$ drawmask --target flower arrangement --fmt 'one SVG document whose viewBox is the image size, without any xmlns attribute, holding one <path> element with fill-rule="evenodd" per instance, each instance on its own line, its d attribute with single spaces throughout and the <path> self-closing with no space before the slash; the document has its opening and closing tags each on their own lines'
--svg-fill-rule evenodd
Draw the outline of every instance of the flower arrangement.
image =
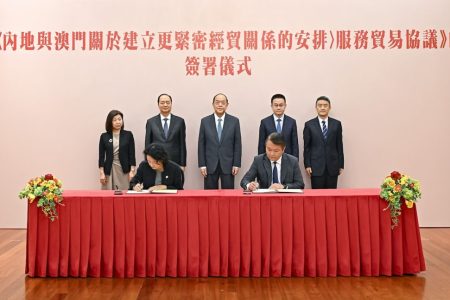
<svg viewBox="0 0 450 300">
<path fill-rule="evenodd" d="M 386 209 L 390 208 L 390 212 L 392 223 L 392 227 L 398 226 L 398 216 L 401 215 L 401 208 L 403 201 L 407 208 L 412 208 L 417 201 L 421 198 L 420 183 L 416 180 L 404 174 L 400 174 L 398 171 L 392 171 L 390 175 L 385 178 L 383 183 L 381 186 L 381 190 L 380 197 L 388 202 L 388 206 Z"/>
<path fill-rule="evenodd" d="M 63 199 L 62 194 L 62 182 L 51 174 L 46 174 L 46 175 L 29 180 L 25 187 L 20 191 L 19 196 L 20 199 L 27 198 L 30 203 L 37 202 L 37 207 L 41 207 L 41 209 L 45 215 L 53 221 L 58 217 L 57 210 L 57 205 L 63 205 L 62 202 Z"/>
</svg>

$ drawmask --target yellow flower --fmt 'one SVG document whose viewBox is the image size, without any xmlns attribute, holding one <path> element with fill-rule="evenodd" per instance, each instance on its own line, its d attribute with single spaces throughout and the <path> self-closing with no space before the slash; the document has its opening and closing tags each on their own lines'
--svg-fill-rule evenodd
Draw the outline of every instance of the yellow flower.
<svg viewBox="0 0 450 300">
<path fill-rule="evenodd" d="M 412 208 L 414 206 L 414 202 L 413 201 L 405 200 L 405 203 L 408 208 Z"/>
<path fill-rule="evenodd" d="M 31 193 L 28 194 L 28 198 L 30 201 L 31 204 L 34 200 L 35 198 L 35 195 Z"/>
<path fill-rule="evenodd" d="M 389 178 L 387 181 L 387 183 L 392 189 L 395 185 L 395 181 L 393 179 Z"/>
<path fill-rule="evenodd" d="M 48 193 L 46 196 L 47 200 L 48 198 L 49 200 L 54 198 L 54 194 L 52 193 Z"/>
<path fill-rule="evenodd" d="M 400 181 L 401 184 L 403 185 L 407 182 L 408 178 L 406 175 L 402 177 Z"/>
</svg>

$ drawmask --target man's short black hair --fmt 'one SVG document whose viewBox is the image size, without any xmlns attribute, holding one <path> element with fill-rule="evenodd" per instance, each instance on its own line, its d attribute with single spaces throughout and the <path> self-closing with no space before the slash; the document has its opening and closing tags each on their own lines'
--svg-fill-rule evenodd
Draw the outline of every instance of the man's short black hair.
<svg viewBox="0 0 450 300">
<path fill-rule="evenodd" d="M 152 143 L 144 150 L 144 154 L 150 156 L 155 160 L 162 163 L 164 167 L 165 167 L 168 161 L 168 154 L 164 147 L 160 144 L 156 143 Z"/>
<path fill-rule="evenodd" d="M 267 143 L 267 141 L 271 141 L 273 144 L 281 146 L 284 148 L 286 145 L 285 139 L 284 138 L 282 134 L 275 132 L 273 132 L 268 136 L 266 140 L 266 145 Z"/>
<path fill-rule="evenodd" d="M 123 131 L 124 127 L 123 116 L 122 112 L 121 112 L 117 110 L 112 110 L 108 113 L 105 124 L 105 128 L 108 133 L 111 133 L 113 128 L 112 123 L 114 117 L 118 115 L 120 115 L 122 119 L 122 126 L 121 128 Z"/>
<path fill-rule="evenodd" d="M 319 96 L 321 97 L 318 97 L 316 101 L 316 106 L 317 104 L 317 102 L 321 100 L 327 101 L 329 104 L 330 106 L 331 104 L 330 99 L 328 97 L 324 96 Z"/>
<path fill-rule="evenodd" d="M 227 103 L 228 103 L 228 99 L 226 95 L 222 93 L 220 93 L 216 94 L 213 98 L 212 103 L 214 103 L 216 97 L 220 95 L 223 95 L 225 98 Z"/>
<path fill-rule="evenodd" d="M 169 97 L 171 104 L 172 102 L 172 97 L 168 94 L 164 93 L 160 95 L 159 95 L 157 99 L 157 102 L 159 105 L 160 99 L 162 96 L 166 96 Z"/>
<path fill-rule="evenodd" d="M 273 104 L 273 101 L 276 99 L 283 99 L 286 104 L 286 99 L 284 95 L 280 94 L 274 94 L 271 99 L 271 104 Z"/>
</svg>

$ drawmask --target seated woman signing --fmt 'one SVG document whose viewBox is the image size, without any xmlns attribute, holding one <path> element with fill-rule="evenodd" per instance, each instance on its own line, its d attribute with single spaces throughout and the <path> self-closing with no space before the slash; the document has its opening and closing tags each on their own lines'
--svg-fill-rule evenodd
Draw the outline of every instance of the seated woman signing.
<svg viewBox="0 0 450 300">
<path fill-rule="evenodd" d="M 137 191 L 141 191 L 143 189 L 147 189 L 150 191 L 154 190 L 173 189 L 183 189 L 183 173 L 179 165 L 169 160 L 168 159 L 168 154 L 162 145 L 154 143 L 148 146 L 144 151 L 147 160 L 141 162 L 134 177 L 130 180 L 130 189 Z"/>
</svg>

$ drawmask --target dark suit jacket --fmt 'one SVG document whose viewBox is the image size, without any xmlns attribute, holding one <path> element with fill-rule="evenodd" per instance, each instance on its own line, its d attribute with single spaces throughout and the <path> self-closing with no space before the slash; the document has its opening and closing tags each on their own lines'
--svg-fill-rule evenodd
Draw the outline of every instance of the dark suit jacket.
<svg viewBox="0 0 450 300">
<path fill-rule="evenodd" d="M 136 166 L 135 151 L 135 147 L 134 138 L 132 132 L 125 130 L 120 130 L 119 151 L 119 158 L 122 169 L 124 173 L 129 173 L 131 166 Z M 98 163 L 99 167 L 103 167 L 106 175 L 110 175 L 113 161 L 113 137 L 112 133 L 105 132 L 101 134 L 99 144 L 99 159 Z"/>
<path fill-rule="evenodd" d="M 173 162 L 168 161 L 161 175 L 161 184 L 166 185 L 168 189 L 176 189 L 183 190 L 183 172 L 178 165 Z M 156 171 L 149 166 L 148 162 L 144 160 L 140 164 L 138 168 L 135 176 L 131 179 L 130 184 L 130 191 L 138 183 L 143 183 L 143 188 L 147 189 L 155 185 Z"/>
<path fill-rule="evenodd" d="M 254 157 L 254 160 L 249 170 L 242 179 L 240 184 L 242 188 L 246 189 L 247 184 L 255 180 L 258 181 L 260 188 L 269 188 L 272 180 L 272 170 L 271 163 L 266 154 L 261 154 Z M 280 183 L 284 185 L 287 188 L 304 189 L 304 184 L 299 166 L 299 162 L 297 158 L 291 155 L 285 153 L 282 155 L 281 166 L 281 178 Z"/>
<path fill-rule="evenodd" d="M 169 155 L 169 159 L 184 167 L 186 166 L 186 157 L 187 153 L 186 148 L 186 128 L 184 119 L 171 114 L 171 116 L 168 134 L 168 138 L 166 140 L 161 122 L 160 114 L 159 114 L 147 120 L 146 126 L 145 143 L 145 149 L 152 143 L 158 143 L 164 146 Z"/>
<path fill-rule="evenodd" d="M 286 144 L 285 153 L 290 154 L 298 158 L 299 158 L 299 149 L 297 129 L 296 120 L 286 115 L 284 115 L 283 125 L 281 134 L 282 134 L 285 140 Z M 271 115 L 261 120 L 259 131 L 258 154 L 262 154 L 265 153 L 265 143 L 266 139 L 271 133 L 276 132 L 276 126 L 273 115 Z"/>
<path fill-rule="evenodd" d="M 214 173 L 219 163 L 224 174 L 232 174 L 232 166 L 241 167 L 241 161 L 242 149 L 240 127 L 239 119 L 229 114 L 225 114 L 224 122 L 220 142 L 218 138 L 214 114 L 202 118 L 201 122 L 198 143 L 198 166 L 201 167 L 206 166 L 208 174 Z"/>
<path fill-rule="evenodd" d="M 323 176 L 326 167 L 330 176 L 338 176 L 340 168 L 344 169 L 344 159 L 342 133 L 342 126 L 340 121 L 329 117 L 328 120 L 328 132 L 326 142 L 323 137 L 322 130 L 317 117 L 306 122 L 303 132 L 304 146 L 304 162 L 305 168 L 312 167 L 312 176 Z"/>
</svg>

